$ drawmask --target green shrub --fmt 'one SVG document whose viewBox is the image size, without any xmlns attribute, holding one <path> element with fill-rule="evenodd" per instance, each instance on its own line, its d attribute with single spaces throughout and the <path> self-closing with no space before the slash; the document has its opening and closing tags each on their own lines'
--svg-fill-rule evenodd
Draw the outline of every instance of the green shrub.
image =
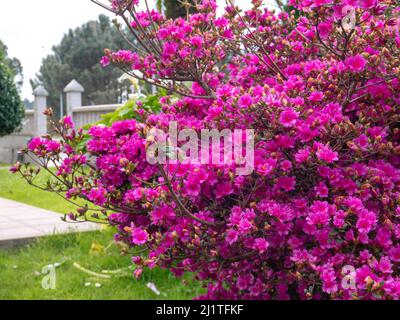
<svg viewBox="0 0 400 320">
<path fill-rule="evenodd" d="M 24 115 L 24 110 L 20 98 L 19 93 L 13 79 L 11 72 L 4 62 L 0 58 L 0 136 L 8 135 L 19 129 L 23 119 Z"/>
</svg>

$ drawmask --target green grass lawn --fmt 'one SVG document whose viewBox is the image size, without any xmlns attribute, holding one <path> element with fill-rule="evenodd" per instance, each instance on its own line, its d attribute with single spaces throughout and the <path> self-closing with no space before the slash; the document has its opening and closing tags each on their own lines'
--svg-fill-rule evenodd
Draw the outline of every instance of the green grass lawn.
<svg viewBox="0 0 400 320">
<path fill-rule="evenodd" d="M 113 241 L 113 230 L 109 229 L 97 232 L 54 236 L 39 239 L 24 247 L 9 249 L 0 249 L 0 299 L 130 299 L 192 299 L 203 292 L 202 288 L 191 280 L 190 274 L 183 279 L 177 279 L 167 271 L 158 269 L 150 270 L 145 270 L 141 279 L 137 280 L 132 276 L 133 266 L 130 255 L 121 256 L 120 250 Z M 0 169 L 0 197 L 6 198 L 35 206 L 62 213 L 73 211 L 75 207 L 55 194 L 44 192 L 29 185 L 17 175 L 13 175 L 4 169 Z M 46 290 L 42 288 L 42 281 L 44 276 L 41 272 L 44 267 L 56 263 L 63 263 L 56 269 L 56 290 Z M 111 270 L 126 269 L 122 274 L 111 275 L 110 279 L 95 277 L 75 267 L 74 263 L 99 274 L 104 270 Z M 154 283 L 162 295 L 158 296 L 146 286 L 149 282 Z M 46 180 L 46 174 L 41 179 Z"/>
<path fill-rule="evenodd" d="M 152 270 L 145 270 L 141 279 L 137 281 L 132 275 L 132 265 L 130 255 L 121 256 L 120 251 L 112 240 L 112 231 L 106 231 L 102 232 L 88 233 L 54 236 L 43 238 L 27 246 L 18 249 L 6 250 L 0 250 L 0 299 L 64 299 L 80 299 L 84 300 L 91 299 L 119 299 L 123 300 L 128 299 L 132 300 L 147 299 L 166 299 L 170 300 L 183 299 L 192 299 L 203 291 L 198 285 L 193 283 L 189 276 L 178 280 L 167 271 L 158 269 Z M 55 269 L 56 290 L 47 290 L 42 288 L 42 281 L 45 276 L 42 272 L 44 267 L 56 263 L 64 263 Z M 97 273 L 101 273 L 105 270 L 118 270 L 122 268 L 127 269 L 120 274 L 112 275 L 110 279 L 104 279 L 93 276 L 73 266 L 75 262 L 84 268 Z M 146 286 L 149 282 L 153 282 L 162 295 L 157 295 Z M 93 246 L 97 250 L 90 250 Z M 96 284 L 102 285 L 98 288 Z"/>
<path fill-rule="evenodd" d="M 0 197 L 24 203 L 45 209 L 65 214 L 76 210 L 75 206 L 54 193 L 48 193 L 29 185 L 19 174 L 13 174 L 8 171 L 6 166 L 0 169 Z M 44 183 L 49 178 L 50 174 L 46 172 L 41 172 L 36 181 L 39 184 Z"/>
</svg>

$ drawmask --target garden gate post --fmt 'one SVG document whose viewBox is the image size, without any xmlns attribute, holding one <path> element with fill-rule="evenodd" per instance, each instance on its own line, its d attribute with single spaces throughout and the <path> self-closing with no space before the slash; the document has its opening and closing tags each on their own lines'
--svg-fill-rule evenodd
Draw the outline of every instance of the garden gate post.
<svg viewBox="0 0 400 320">
<path fill-rule="evenodd" d="M 64 89 L 64 91 L 66 94 L 66 100 L 67 114 L 68 116 L 72 116 L 73 112 L 73 108 L 82 106 L 82 94 L 84 91 L 84 89 L 81 84 L 79 84 L 76 80 L 72 80 Z"/>
<path fill-rule="evenodd" d="M 44 113 L 47 107 L 47 99 L 48 93 L 44 87 L 40 85 L 33 91 L 34 99 L 34 134 L 35 136 L 39 136 L 46 135 L 47 133 L 47 117 Z"/>
</svg>

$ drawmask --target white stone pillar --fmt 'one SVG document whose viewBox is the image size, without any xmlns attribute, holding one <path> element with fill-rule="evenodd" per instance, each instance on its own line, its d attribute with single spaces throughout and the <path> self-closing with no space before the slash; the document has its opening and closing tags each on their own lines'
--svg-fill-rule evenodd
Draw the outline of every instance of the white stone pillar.
<svg viewBox="0 0 400 320">
<path fill-rule="evenodd" d="M 33 91 L 34 99 L 34 125 L 35 135 L 38 136 L 46 135 L 47 133 L 47 117 L 44 113 L 47 107 L 47 99 L 48 93 L 44 87 L 40 85 Z"/>
<path fill-rule="evenodd" d="M 73 110 L 73 108 L 82 106 L 82 93 L 84 92 L 84 88 L 75 80 L 73 80 L 64 88 L 64 92 L 66 93 L 66 101 L 67 115 L 72 116 Z"/>
</svg>

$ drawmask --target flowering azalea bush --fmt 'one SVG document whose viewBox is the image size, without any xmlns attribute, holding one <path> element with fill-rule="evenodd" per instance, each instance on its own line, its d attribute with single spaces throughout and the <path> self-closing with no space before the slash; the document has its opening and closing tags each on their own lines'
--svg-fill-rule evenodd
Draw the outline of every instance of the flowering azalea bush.
<svg viewBox="0 0 400 320">
<path fill-rule="evenodd" d="M 131 75 L 168 90 L 171 96 L 161 98 L 162 112 L 154 114 L 138 106 L 136 118 L 116 122 L 109 126 L 95 126 L 90 129 L 86 155 L 76 149 L 84 135 L 67 116 L 57 127 L 63 141 L 58 142 L 47 136 L 32 140 L 27 148 L 46 170 L 52 163 L 57 168 L 54 178 L 41 188 L 64 194 L 72 202 L 80 196 L 97 206 L 79 208 L 77 213 L 68 215 L 69 220 L 79 222 L 93 209 L 93 216 L 118 227 L 115 239 L 132 247 L 141 246 L 144 250 L 142 256 L 136 251 L 132 259 L 137 266 L 134 276 L 139 277 L 145 268 L 166 267 L 177 276 L 189 271 L 208 288 L 207 294 L 198 298 L 221 299 L 400 299 L 400 153 L 399 10 L 394 1 L 360 0 L 289 0 L 296 11 L 275 13 L 267 9 L 261 0 L 252 0 L 253 8 L 244 13 L 232 5 L 227 6 L 224 15 L 217 17 L 215 1 L 205 0 L 197 5 L 197 12 L 186 19 L 167 20 L 159 13 L 151 10 L 139 11 L 139 1 L 113 0 L 111 6 L 99 3 L 119 15 L 127 24 L 136 41 L 131 41 L 132 51 L 106 52 L 101 64 L 113 63 Z M 154 127 L 167 132 L 170 121 L 176 121 L 180 129 L 255 129 L 254 171 L 246 176 L 235 175 L 235 164 L 205 165 L 186 163 L 150 164 L 146 158 L 146 150 L 152 142 L 147 133 Z M 33 185 L 39 170 L 18 164 L 15 168 Z"/>
</svg>

